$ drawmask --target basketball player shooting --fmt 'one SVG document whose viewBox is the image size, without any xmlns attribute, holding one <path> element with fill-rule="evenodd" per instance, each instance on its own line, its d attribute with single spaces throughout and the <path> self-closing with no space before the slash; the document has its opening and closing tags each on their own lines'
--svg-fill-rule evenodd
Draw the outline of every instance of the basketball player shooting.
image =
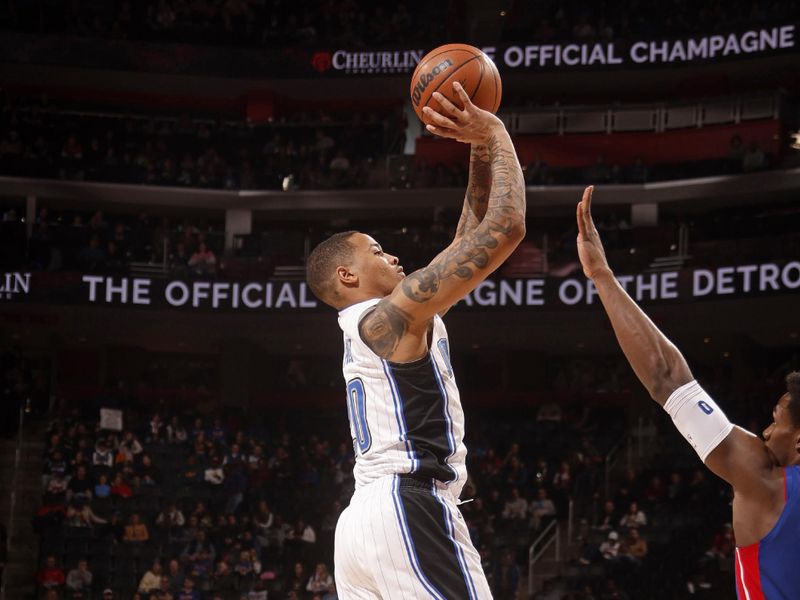
<svg viewBox="0 0 800 600">
<path fill-rule="evenodd" d="M 797 598 L 800 591 L 800 432 L 800 372 L 791 373 L 786 377 L 787 391 L 778 401 L 773 410 L 773 421 L 762 433 L 763 439 L 729 422 L 723 411 L 695 380 L 683 356 L 627 294 L 615 278 L 607 262 L 602 244 L 591 215 L 592 188 L 588 187 L 577 207 L 578 251 L 585 275 L 593 281 L 620 345 L 633 370 L 655 401 L 665 409 L 680 432 L 693 447 L 707 467 L 734 488 L 733 525 L 737 546 L 735 554 L 735 571 L 738 600 L 788 600 Z"/>
<path fill-rule="evenodd" d="M 463 413 L 449 355 L 448 336 L 441 316 L 503 263 L 524 237 L 526 208 L 523 175 L 510 137 L 501 121 L 491 113 L 474 106 L 460 85 L 453 85 L 464 109 L 459 108 L 437 92 L 441 113 L 426 107 L 424 113 L 430 132 L 471 145 L 469 184 L 454 241 L 425 267 L 406 276 L 398 260 L 367 235 L 351 231 L 334 235 L 315 248 L 307 260 L 307 280 L 316 297 L 338 310 L 344 345 L 343 372 L 346 383 L 348 412 L 355 453 L 356 492 L 338 521 L 335 537 L 335 576 L 338 594 L 344 600 L 367 599 L 405 600 L 415 598 L 455 600 L 492 598 L 487 581 L 457 504 L 466 478 Z"/>
</svg>

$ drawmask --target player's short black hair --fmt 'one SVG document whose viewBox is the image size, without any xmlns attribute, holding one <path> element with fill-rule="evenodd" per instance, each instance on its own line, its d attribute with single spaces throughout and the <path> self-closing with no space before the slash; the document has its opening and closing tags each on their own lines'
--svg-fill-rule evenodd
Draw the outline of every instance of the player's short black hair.
<svg viewBox="0 0 800 600">
<path fill-rule="evenodd" d="M 335 286 L 335 270 L 338 266 L 347 265 L 352 261 L 354 247 L 349 240 L 357 231 L 351 230 L 334 234 L 316 246 L 309 255 L 306 264 L 306 279 L 308 284 L 315 296 L 327 304 L 334 306 L 335 300 L 334 294 Z"/>
<path fill-rule="evenodd" d="M 795 371 L 790 373 L 786 377 L 787 392 L 789 396 L 789 400 L 787 407 L 792 418 L 793 424 L 800 429 L 800 371 Z"/>
</svg>

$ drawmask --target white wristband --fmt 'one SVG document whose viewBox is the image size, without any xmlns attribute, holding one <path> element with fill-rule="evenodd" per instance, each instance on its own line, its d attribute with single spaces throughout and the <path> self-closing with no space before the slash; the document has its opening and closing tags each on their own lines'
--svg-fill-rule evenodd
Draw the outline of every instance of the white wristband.
<svg viewBox="0 0 800 600">
<path fill-rule="evenodd" d="M 695 450 L 704 463 L 707 457 L 727 436 L 734 426 L 728 419 L 723 411 L 695 380 L 674 390 L 664 405 L 664 409 L 669 413 L 677 429 Z"/>
</svg>

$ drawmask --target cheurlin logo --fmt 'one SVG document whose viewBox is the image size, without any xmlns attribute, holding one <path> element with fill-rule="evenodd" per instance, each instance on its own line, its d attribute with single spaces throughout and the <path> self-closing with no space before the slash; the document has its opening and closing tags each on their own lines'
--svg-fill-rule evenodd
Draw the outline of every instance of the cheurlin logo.
<svg viewBox="0 0 800 600">
<path fill-rule="evenodd" d="M 15 295 L 28 294 L 30 290 L 31 273 L 8 272 L 0 274 L 0 299 L 12 299 Z"/>
</svg>

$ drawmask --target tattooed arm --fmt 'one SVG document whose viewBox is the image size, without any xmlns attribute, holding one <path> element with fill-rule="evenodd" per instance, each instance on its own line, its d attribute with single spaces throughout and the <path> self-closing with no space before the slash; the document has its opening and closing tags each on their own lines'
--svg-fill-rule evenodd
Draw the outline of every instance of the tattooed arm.
<svg viewBox="0 0 800 600">
<path fill-rule="evenodd" d="M 492 181 L 492 174 L 489 154 L 487 145 L 473 143 L 471 147 L 469 179 L 461 214 L 457 227 L 454 242 L 459 241 L 465 233 L 473 231 L 481 222 L 486 214 Z"/>
<path fill-rule="evenodd" d="M 509 256 L 524 237 L 526 204 L 524 179 L 511 139 L 502 122 L 492 114 L 474 106 L 458 83 L 454 87 L 464 105 L 463 111 L 437 97 L 448 117 L 426 108 L 425 113 L 431 122 L 427 127 L 435 134 L 486 148 L 485 154 L 490 173 L 491 189 L 487 197 L 485 215 L 471 230 L 467 226 L 473 217 L 467 215 L 462 233 L 427 266 L 408 275 L 393 291 L 362 318 L 359 328 L 363 340 L 381 357 L 399 362 L 406 362 L 422 357 L 427 350 L 426 336 L 431 317 L 447 309 L 475 288 Z"/>
</svg>

